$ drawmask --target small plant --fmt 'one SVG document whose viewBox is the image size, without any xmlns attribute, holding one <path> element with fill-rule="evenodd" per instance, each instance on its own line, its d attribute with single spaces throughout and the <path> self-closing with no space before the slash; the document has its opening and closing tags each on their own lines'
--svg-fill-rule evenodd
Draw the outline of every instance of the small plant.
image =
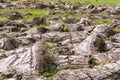
<svg viewBox="0 0 120 80">
<path fill-rule="evenodd" d="M 53 48 L 53 44 L 49 42 L 46 42 L 45 45 L 46 49 L 49 50 Z"/>
<path fill-rule="evenodd" d="M 53 60 L 53 59 L 47 52 L 44 57 L 44 61 L 45 61 L 43 65 L 43 71 L 40 73 L 45 77 L 49 77 L 53 76 L 56 72 L 55 66 Z"/>
<path fill-rule="evenodd" d="M 54 75 L 55 73 L 56 75 L 56 71 L 52 71 L 54 72 L 45 72 L 42 74 L 46 77 L 50 77 Z"/>
<path fill-rule="evenodd" d="M 109 41 L 113 41 L 113 40 L 112 36 L 109 36 L 108 39 Z"/>
<path fill-rule="evenodd" d="M 74 69 L 73 66 L 70 66 L 66 68 L 69 70 L 73 70 Z"/>
<path fill-rule="evenodd" d="M 13 31 L 17 32 L 21 30 L 21 28 L 19 27 L 14 27 L 16 28 L 12 29 Z"/>
<path fill-rule="evenodd" d="M 88 63 L 89 63 L 90 68 L 92 68 L 99 65 L 101 63 L 97 62 L 99 61 L 93 58 L 91 59 L 90 59 Z"/>
<path fill-rule="evenodd" d="M 53 76 L 56 72 L 56 67 L 54 63 L 54 60 L 52 56 L 49 55 L 51 54 L 49 54 L 52 48 L 53 48 L 53 44 L 49 42 L 47 42 L 45 43 L 46 53 L 44 54 L 44 58 L 43 69 L 41 73 L 44 77 L 49 77 Z"/>
<path fill-rule="evenodd" d="M 64 32 L 68 32 L 66 31 L 68 30 L 66 26 L 64 26 L 62 31 Z"/>
<path fill-rule="evenodd" d="M 120 33 L 120 28 L 118 27 L 117 27 L 112 30 L 116 33 Z"/>
</svg>

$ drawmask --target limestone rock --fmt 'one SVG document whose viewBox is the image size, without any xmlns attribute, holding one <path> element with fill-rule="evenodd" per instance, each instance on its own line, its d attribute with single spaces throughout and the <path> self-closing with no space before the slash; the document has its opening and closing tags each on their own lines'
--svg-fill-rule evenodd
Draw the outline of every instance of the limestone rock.
<svg viewBox="0 0 120 80">
<path fill-rule="evenodd" d="M 4 59 L 4 58 L 0 60 L 0 66 L 1 64 L 0 69 L 0 73 L 6 75 L 8 75 L 14 73 L 15 70 L 15 74 L 12 75 L 18 74 L 16 75 L 23 75 L 23 79 L 26 79 L 24 80 L 28 79 L 35 78 L 33 77 L 39 76 L 40 72 L 43 67 L 42 65 L 43 63 L 43 55 L 45 50 L 43 44 L 43 42 L 39 41 L 40 42 L 35 42 L 37 43 L 32 46 L 34 47 L 29 48 L 28 51 L 23 52 L 22 55 L 18 55 L 22 53 L 18 53 L 17 55 L 17 53 L 7 57 L 7 58 Z"/>
</svg>

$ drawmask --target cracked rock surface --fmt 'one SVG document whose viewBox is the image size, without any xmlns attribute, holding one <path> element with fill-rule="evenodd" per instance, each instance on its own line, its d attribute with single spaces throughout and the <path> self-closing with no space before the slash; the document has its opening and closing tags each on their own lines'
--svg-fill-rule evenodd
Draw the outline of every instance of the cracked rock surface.
<svg viewBox="0 0 120 80">
<path fill-rule="evenodd" d="M 77 3 L 64 2 L 60 1 L 56 2 L 39 2 L 35 3 L 34 1 L 30 3 L 30 2 L 26 1 L 20 2 L 18 1 L 0 0 L 0 10 L 1 8 L 0 14 L 1 18 L 0 19 L 0 80 L 119 80 L 120 78 L 120 20 L 120 15 L 119 17 L 120 9 L 120 5 L 99 5 L 83 3 L 75 2 Z M 27 11 L 21 11 L 23 10 L 27 9 Z"/>
</svg>

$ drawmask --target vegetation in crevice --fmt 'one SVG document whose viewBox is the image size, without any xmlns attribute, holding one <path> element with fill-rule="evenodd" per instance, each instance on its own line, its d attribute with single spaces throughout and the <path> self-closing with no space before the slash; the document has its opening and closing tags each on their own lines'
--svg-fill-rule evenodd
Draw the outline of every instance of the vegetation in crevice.
<svg viewBox="0 0 120 80">
<path fill-rule="evenodd" d="M 49 54 L 51 49 L 53 48 L 53 44 L 49 42 L 47 42 L 45 43 L 46 53 L 44 54 L 44 58 L 43 69 L 41 73 L 44 77 L 50 77 L 54 75 L 54 73 L 55 75 L 57 71 L 56 70 L 56 66 L 55 66 L 53 57 Z"/>
<path fill-rule="evenodd" d="M 116 33 L 120 33 L 120 28 L 118 27 L 114 28 L 113 27 L 113 32 Z"/>
<path fill-rule="evenodd" d="M 68 30 L 67 26 L 64 26 L 62 30 L 63 32 L 67 32 Z"/>
<path fill-rule="evenodd" d="M 120 77 L 116 78 L 113 80 L 120 80 Z"/>
<path fill-rule="evenodd" d="M 90 69 L 91 68 L 95 68 L 94 67 L 99 65 L 101 63 L 97 62 L 99 61 L 93 58 L 92 58 L 88 61 L 89 64 Z"/>
<path fill-rule="evenodd" d="M 105 50 L 104 49 L 106 45 L 104 41 L 100 38 L 100 35 L 97 41 L 96 39 L 95 43 L 94 41 L 94 46 L 95 46 L 98 52 L 104 52 Z"/>
</svg>

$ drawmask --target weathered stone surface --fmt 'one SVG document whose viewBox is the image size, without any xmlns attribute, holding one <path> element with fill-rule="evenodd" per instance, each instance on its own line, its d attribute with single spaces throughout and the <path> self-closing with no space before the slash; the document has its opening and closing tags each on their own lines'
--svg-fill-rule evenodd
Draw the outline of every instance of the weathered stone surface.
<svg viewBox="0 0 120 80">
<path fill-rule="evenodd" d="M 94 28 L 93 32 L 98 33 L 104 34 L 106 36 L 111 36 L 109 35 L 113 34 L 113 32 L 111 28 L 110 26 L 109 28 L 109 26 L 105 24 L 100 24 L 102 25 L 98 25 Z"/>
<path fill-rule="evenodd" d="M 14 49 L 18 47 L 18 43 L 15 39 L 3 38 L 0 40 L 0 48 L 6 50 L 10 50 Z"/>
<path fill-rule="evenodd" d="M 79 22 L 78 23 L 86 25 L 90 25 L 91 21 L 89 18 L 81 18 Z"/>
<path fill-rule="evenodd" d="M 112 38 L 114 42 L 120 43 L 120 33 L 117 34 L 112 37 Z"/>
<path fill-rule="evenodd" d="M 42 2 L 39 0 L 10 0 L 0 0 L 0 10 L 1 8 L 0 15 L 0 79 L 5 80 L 114 80 L 119 79 L 120 75 L 120 40 L 119 36 L 120 32 L 120 19 L 119 15 L 120 11 L 120 5 L 111 5 L 107 4 L 101 5 L 90 4 L 75 2 L 72 3 L 67 1 L 61 1 L 61 0 L 53 2 Z M 26 11 L 22 11 L 23 8 Z"/>
<path fill-rule="evenodd" d="M 83 55 L 89 54 L 93 54 L 97 52 L 95 51 L 101 51 L 99 52 L 104 51 L 105 43 L 102 35 L 100 35 L 95 33 L 91 35 L 84 40 L 80 43 L 78 44 L 74 44 L 75 53 Z"/>
<path fill-rule="evenodd" d="M 119 14 L 120 10 L 120 6 L 118 5 L 114 7 L 110 7 L 109 6 L 108 11 L 110 14 L 116 14 L 114 15 Z"/>
<path fill-rule="evenodd" d="M 106 9 L 103 7 L 94 7 L 91 12 L 92 13 L 100 13 Z"/>
<path fill-rule="evenodd" d="M 120 76 L 119 72 L 120 68 L 120 61 L 118 61 L 114 63 L 107 64 L 103 66 L 96 67 L 95 69 L 91 69 L 79 70 L 81 69 L 75 70 L 68 70 L 60 71 L 54 76 L 49 80 L 57 80 L 55 79 L 60 80 L 65 80 L 63 79 L 68 80 L 75 80 L 73 79 L 80 80 L 92 80 L 90 79 L 97 80 L 101 80 L 105 79 L 103 80 L 110 79 L 111 80 Z M 116 73 L 117 71 L 117 75 Z"/>
<path fill-rule="evenodd" d="M 46 23 L 46 19 L 44 18 L 39 17 L 35 17 L 33 20 L 33 23 L 37 25 L 44 24 Z"/>
<path fill-rule="evenodd" d="M 13 55 L 6 57 L 8 58 L 2 59 L 0 61 L 0 66 L 1 64 L 0 68 L 0 72 L 5 75 L 8 75 L 14 73 L 15 70 L 15 74 L 22 75 L 24 75 L 24 79 L 26 80 L 27 79 L 31 79 L 33 77 L 39 76 L 39 74 L 42 68 L 43 68 L 42 63 L 43 65 L 43 55 L 45 50 L 43 44 L 43 42 L 39 41 L 40 42 L 36 42 L 32 48 L 30 48 L 26 51 L 21 54 L 22 53 L 14 54 Z"/>
</svg>

